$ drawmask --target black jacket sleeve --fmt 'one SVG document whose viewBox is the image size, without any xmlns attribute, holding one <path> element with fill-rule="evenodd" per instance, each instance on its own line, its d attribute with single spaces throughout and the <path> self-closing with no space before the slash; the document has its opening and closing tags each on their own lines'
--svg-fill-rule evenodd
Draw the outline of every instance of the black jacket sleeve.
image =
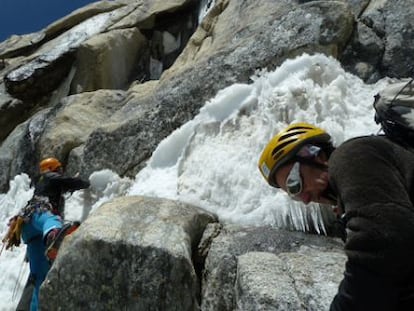
<svg viewBox="0 0 414 311">
<path fill-rule="evenodd" d="M 414 209 L 412 201 L 412 197 L 414 166 L 414 154 L 382 137 L 372 136 L 354 139 L 343 144 L 333 153 L 329 161 L 329 172 L 331 180 L 338 192 L 339 200 L 345 210 L 347 221 L 347 237 L 345 249 L 350 264 L 360 266 L 365 269 L 390 280 L 394 283 L 398 283 L 414 276 Z"/>
<path fill-rule="evenodd" d="M 88 188 L 90 185 L 89 181 L 84 180 L 79 178 L 60 176 L 56 176 L 54 180 L 54 182 L 58 183 L 60 186 L 63 192 L 70 192 L 82 189 Z"/>
<path fill-rule="evenodd" d="M 38 196 L 44 196 L 48 197 L 50 202 L 54 208 L 60 211 L 63 209 L 64 200 L 63 199 L 63 193 L 70 192 L 82 189 L 88 188 L 90 185 L 89 181 L 86 181 L 79 178 L 67 177 L 57 173 L 53 172 L 49 172 L 42 175 L 37 182 L 35 188 L 34 194 Z"/>
</svg>

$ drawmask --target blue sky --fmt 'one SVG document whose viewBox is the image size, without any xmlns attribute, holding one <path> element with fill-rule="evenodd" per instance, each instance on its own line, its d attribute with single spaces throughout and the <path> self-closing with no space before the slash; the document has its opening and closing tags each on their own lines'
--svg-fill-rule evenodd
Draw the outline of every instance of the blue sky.
<svg viewBox="0 0 414 311">
<path fill-rule="evenodd" d="M 79 8 L 93 2 L 97 2 L 97 0 L 0 0 L 0 42 L 4 41 L 13 34 L 25 34 L 38 31 L 44 28 L 51 23 Z"/>
</svg>

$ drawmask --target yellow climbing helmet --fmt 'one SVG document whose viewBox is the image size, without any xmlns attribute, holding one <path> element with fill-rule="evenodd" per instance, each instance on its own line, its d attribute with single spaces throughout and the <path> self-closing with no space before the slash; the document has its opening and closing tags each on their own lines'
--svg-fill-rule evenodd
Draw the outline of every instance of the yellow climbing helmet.
<svg viewBox="0 0 414 311">
<path fill-rule="evenodd" d="M 51 157 L 52 158 L 47 158 L 42 160 L 39 165 L 40 173 L 44 173 L 48 171 L 57 171 L 62 165 L 60 161 L 55 158 Z"/>
<path fill-rule="evenodd" d="M 271 186 L 279 188 L 280 187 L 275 180 L 275 173 L 281 166 L 290 160 L 295 157 L 300 148 L 306 144 L 316 144 L 320 143 L 324 144 L 329 143 L 331 146 L 331 138 L 329 134 L 323 130 L 308 123 L 293 123 L 273 137 L 264 149 L 262 153 L 258 164 L 260 172 L 266 180 Z"/>
</svg>

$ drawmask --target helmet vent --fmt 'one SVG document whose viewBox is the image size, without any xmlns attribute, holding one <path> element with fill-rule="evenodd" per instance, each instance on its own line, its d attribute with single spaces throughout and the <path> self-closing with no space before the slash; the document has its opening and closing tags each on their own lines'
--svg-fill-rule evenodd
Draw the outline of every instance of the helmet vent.
<svg viewBox="0 0 414 311">
<path fill-rule="evenodd" d="M 315 128 L 313 127 L 300 125 L 298 126 L 293 126 L 289 129 L 292 130 L 312 130 Z"/>
<path fill-rule="evenodd" d="M 272 154 L 272 158 L 276 161 L 284 152 L 285 145 L 286 146 L 290 144 L 292 140 L 287 140 L 289 141 L 283 141 L 285 142 L 281 143 L 273 149 Z"/>
<path fill-rule="evenodd" d="M 285 134 L 281 137 L 279 141 L 282 141 L 289 138 L 293 136 L 305 134 L 306 132 L 305 130 L 301 130 L 299 131 L 289 132 Z"/>
<path fill-rule="evenodd" d="M 274 152 L 272 156 L 274 160 L 274 161 L 278 161 L 276 160 L 281 157 L 283 153 L 283 150 L 279 150 L 279 151 L 275 153 Z"/>
</svg>

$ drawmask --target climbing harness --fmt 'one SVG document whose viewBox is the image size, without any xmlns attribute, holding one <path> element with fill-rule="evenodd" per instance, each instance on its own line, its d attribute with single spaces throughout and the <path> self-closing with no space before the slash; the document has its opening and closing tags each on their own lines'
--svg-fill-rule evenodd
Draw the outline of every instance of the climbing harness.
<svg viewBox="0 0 414 311">
<path fill-rule="evenodd" d="M 11 249 L 15 246 L 20 246 L 21 242 L 21 236 L 23 224 L 29 222 L 34 212 L 53 211 L 53 206 L 49 201 L 48 197 L 42 196 L 34 196 L 28 203 L 25 207 L 22 208 L 18 214 L 9 219 L 8 225 L 9 227 L 4 238 L 2 240 L 3 244 L 0 255 L 5 247 L 6 250 Z"/>
</svg>

